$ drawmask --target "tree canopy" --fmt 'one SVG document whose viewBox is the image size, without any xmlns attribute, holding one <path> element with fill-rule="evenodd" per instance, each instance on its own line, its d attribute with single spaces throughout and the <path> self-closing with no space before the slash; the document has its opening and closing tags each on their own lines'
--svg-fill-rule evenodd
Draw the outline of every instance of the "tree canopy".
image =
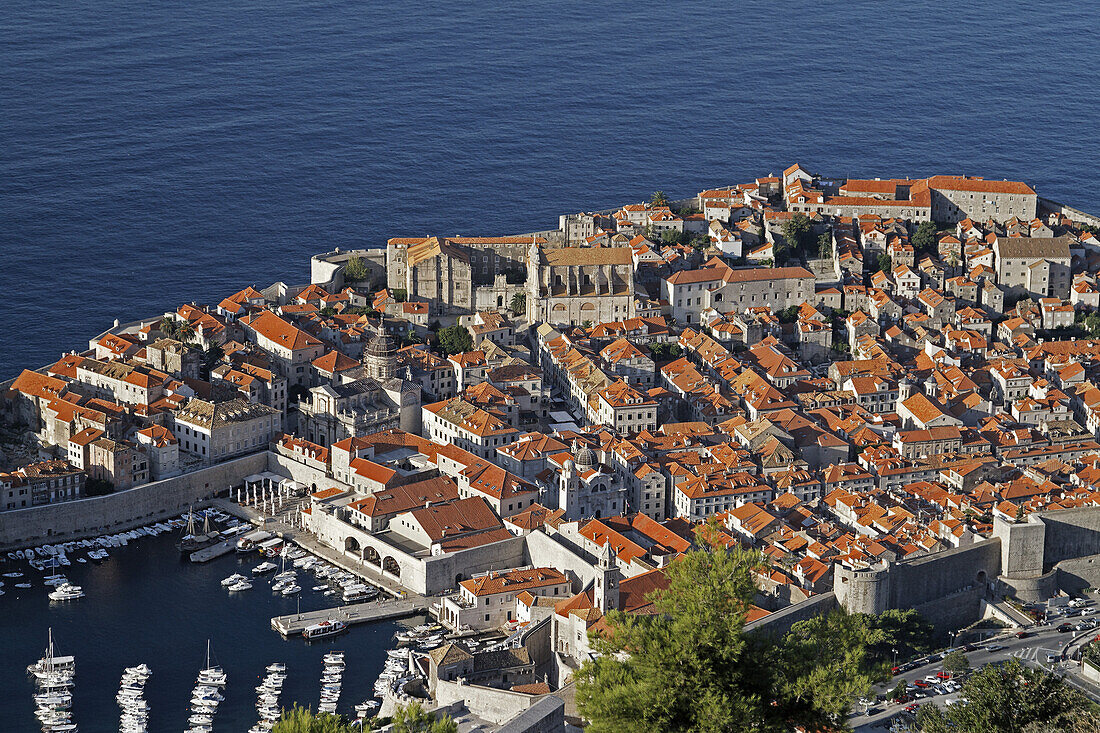
<svg viewBox="0 0 1100 733">
<path fill-rule="evenodd" d="M 920 251 L 935 252 L 937 248 L 936 237 L 937 230 L 935 224 L 929 221 L 919 223 L 911 241 L 915 251 Z"/>
<path fill-rule="evenodd" d="M 361 258 L 357 256 L 353 256 L 345 263 L 344 270 L 344 277 L 346 281 L 355 282 L 365 280 L 369 277 L 369 271 Z"/>
<path fill-rule="evenodd" d="M 650 202 L 652 206 L 668 206 L 669 202 L 666 195 L 663 191 L 659 190 L 652 194 Z"/>
<path fill-rule="evenodd" d="M 348 723 L 340 716 L 325 713 L 315 714 L 309 709 L 295 705 L 293 709 L 284 711 L 279 720 L 272 729 L 271 733 L 350 733 L 360 730 Z"/>
<path fill-rule="evenodd" d="M 868 617 L 838 611 L 794 624 L 789 633 L 779 640 L 745 632 L 745 619 L 756 591 L 753 571 L 762 565 L 761 555 L 736 546 L 729 550 L 716 544 L 689 552 L 665 570 L 670 585 L 651 596 L 656 614 L 643 616 L 608 613 L 609 635 L 592 638 L 600 657 L 585 663 L 577 675 L 577 699 L 582 715 L 590 722 L 589 733 L 635 733 L 653 730 L 668 732 L 789 731 L 797 724 L 813 729 L 844 725 L 852 700 L 885 675 L 885 666 L 874 661 L 863 640 L 868 634 Z"/>
<path fill-rule="evenodd" d="M 803 249 L 807 247 L 812 234 L 812 224 L 809 218 L 805 214 L 797 213 L 790 218 L 783 222 L 782 227 L 783 236 L 787 243 L 789 249 Z"/>
<path fill-rule="evenodd" d="M 950 730 L 962 733 L 983 733 L 990 731 L 1013 733 L 1036 730 L 1067 730 L 1072 722 L 1091 718 L 1093 725 L 1100 719 L 1096 717 L 1096 707 L 1079 692 L 1066 685 L 1061 679 L 1045 671 L 1023 666 L 1014 658 L 1001 665 L 988 665 L 965 681 L 958 696 L 967 700 L 966 704 L 955 705 L 942 711 L 933 705 L 923 705 L 918 712 L 917 727 L 923 733 L 945 733 Z M 1081 730 L 1096 730 L 1096 727 L 1086 727 Z"/>
<path fill-rule="evenodd" d="M 943 671 L 955 674 L 961 674 L 967 672 L 970 668 L 969 661 L 964 653 L 959 650 L 953 650 L 945 655 L 942 662 Z"/>
<path fill-rule="evenodd" d="M 434 714 L 426 710 L 418 703 L 414 702 L 407 706 L 399 707 L 395 711 L 392 719 L 393 733 L 456 733 L 457 725 L 449 716 L 444 715 L 437 719 Z"/>
<path fill-rule="evenodd" d="M 445 355 L 450 355 L 458 353 L 463 353 L 472 349 L 473 343 L 471 333 L 464 327 L 458 324 L 438 330 L 438 345 Z"/>
<path fill-rule="evenodd" d="M 509 308 L 514 316 L 518 316 L 524 314 L 526 311 L 526 294 L 522 291 L 516 291 L 513 295 L 510 301 Z"/>
</svg>

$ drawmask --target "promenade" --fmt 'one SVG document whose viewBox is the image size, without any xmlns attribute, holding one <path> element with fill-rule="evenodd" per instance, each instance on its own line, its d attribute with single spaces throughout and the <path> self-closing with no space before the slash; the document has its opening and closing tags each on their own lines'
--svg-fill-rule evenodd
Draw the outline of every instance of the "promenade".
<svg viewBox="0 0 1100 733">
<path fill-rule="evenodd" d="M 220 498 L 213 500 L 212 505 L 228 513 L 250 522 L 256 526 L 274 534 L 288 542 L 292 542 L 308 552 L 359 577 L 380 588 L 396 598 L 406 598 L 417 597 L 398 583 L 384 576 L 361 563 L 321 543 L 309 532 L 296 527 L 276 517 L 269 517 L 252 507 L 240 505 L 227 499 Z"/>
</svg>

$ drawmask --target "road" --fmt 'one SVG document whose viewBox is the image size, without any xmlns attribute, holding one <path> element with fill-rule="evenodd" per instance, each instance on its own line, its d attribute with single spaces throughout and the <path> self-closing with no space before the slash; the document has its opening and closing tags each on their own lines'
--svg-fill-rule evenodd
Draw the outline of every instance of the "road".
<svg viewBox="0 0 1100 733">
<path fill-rule="evenodd" d="M 1060 633 L 1056 629 L 1058 624 L 1067 620 L 1074 624 L 1085 619 L 1075 617 L 1069 619 L 1059 616 L 1049 617 L 1051 623 L 1027 629 L 1028 636 L 1022 639 L 1016 638 L 1014 629 L 982 643 L 982 648 L 965 653 L 972 669 L 977 669 L 987 664 L 1001 662 L 1016 657 L 1022 663 L 1052 671 L 1065 677 L 1067 683 L 1079 689 L 1095 699 L 1100 700 L 1100 689 L 1076 676 L 1077 661 L 1047 662 L 1048 655 L 1058 655 L 1059 660 L 1063 651 L 1096 635 L 1100 629 Z M 869 715 L 863 712 L 863 706 L 857 705 L 858 712 L 849 717 L 849 723 L 856 732 L 882 731 L 889 728 L 891 720 L 912 703 L 897 704 L 884 702 L 876 704 L 879 712 Z M 901 680 L 908 684 L 941 671 L 942 661 L 926 664 L 895 676 L 887 682 L 873 687 L 873 695 L 880 697 L 891 691 Z M 931 695 L 912 701 L 921 704 L 933 702 L 944 708 L 948 700 L 959 697 L 957 692 L 941 695 Z M 1098 609 L 1095 602 L 1086 609 L 1091 612 L 1086 618 L 1092 618 Z M 985 647 L 997 645 L 1004 647 L 993 651 Z M 1048 610 L 1056 607 L 1048 604 Z"/>
</svg>

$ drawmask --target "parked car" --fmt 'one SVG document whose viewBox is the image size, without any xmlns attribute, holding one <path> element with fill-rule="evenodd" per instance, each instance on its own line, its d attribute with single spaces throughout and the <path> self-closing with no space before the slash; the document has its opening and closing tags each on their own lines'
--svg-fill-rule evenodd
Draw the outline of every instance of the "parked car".
<svg viewBox="0 0 1100 733">
<path fill-rule="evenodd" d="M 1060 633 L 1065 633 L 1071 631 L 1073 627 L 1068 623 L 1064 622 L 1055 629 Z"/>
<path fill-rule="evenodd" d="M 936 674 L 936 678 L 943 680 L 948 680 L 952 678 L 953 674 L 945 671 L 941 671 Z"/>
<path fill-rule="evenodd" d="M 1004 645 L 995 643 L 987 646 L 985 650 L 993 652 L 1002 650 L 1006 648 Z"/>
<path fill-rule="evenodd" d="M 931 683 L 924 680 L 915 680 L 914 685 L 922 689 L 930 687 Z"/>
<path fill-rule="evenodd" d="M 920 706 L 919 704 L 913 703 L 904 708 L 905 712 L 910 713 L 915 713 Z"/>
<path fill-rule="evenodd" d="M 1015 634 L 1015 635 L 1017 639 L 1022 639 L 1026 638 L 1030 636 L 1030 633 L 1026 631 L 1020 631 Z"/>
</svg>

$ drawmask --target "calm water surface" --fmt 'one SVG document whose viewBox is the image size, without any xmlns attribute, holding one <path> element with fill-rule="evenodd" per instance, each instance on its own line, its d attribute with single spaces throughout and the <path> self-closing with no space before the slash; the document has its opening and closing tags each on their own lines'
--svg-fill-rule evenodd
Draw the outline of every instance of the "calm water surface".
<svg viewBox="0 0 1100 733">
<path fill-rule="evenodd" d="M 76 563 L 62 570 L 70 581 L 83 586 L 87 596 L 72 602 L 51 603 L 40 580 L 28 591 L 11 587 L 17 580 L 4 578 L 6 595 L 0 596 L 0 710 L 4 711 L 3 731 L 40 731 L 34 716 L 33 685 L 24 668 L 41 657 L 47 641 L 47 628 L 52 626 L 58 654 L 76 656 L 77 672 L 72 713 L 82 733 L 105 733 L 118 730 L 119 709 L 115 700 L 123 668 L 145 662 L 153 671 L 145 690 L 150 706 L 149 730 L 161 733 L 186 729 L 190 696 L 198 670 L 205 665 L 206 639 L 211 639 L 214 659 L 227 671 L 228 683 L 215 720 L 215 730 L 242 733 L 256 722 L 256 690 L 268 663 L 284 661 L 288 671 L 281 702 L 288 706 L 294 701 L 314 706 L 318 705 L 323 653 L 335 649 L 345 650 L 347 663 L 339 711 L 351 716 L 354 705 L 373 696 L 373 682 L 382 671 L 398 623 L 386 622 L 356 626 L 343 636 L 308 644 L 299 637 L 285 640 L 269 626 L 270 617 L 295 612 L 298 601 L 271 593 L 265 580 L 257 580 L 251 590 L 230 594 L 219 585 L 221 579 L 237 571 L 245 574 L 262 560 L 250 554 L 245 561 L 235 554 L 201 565 L 180 562 L 173 533 L 111 549 L 111 559 L 100 565 Z M 313 575 L 299 571 L 299 578 L 306 581 L 301 596 L 302 611 L 338 605 L 338 601 L 311 591 Z M 21 562 L 28 577 L 41 576 Z M 0 564 L 0 571 L 9 572 L 13 563 Z"/>
<path fill-rule="evenodd" d="M 311 0 L 265 2 L 84 0 L 30 0 L 6 4 L 0 21 L 0 271 L 7 288 L 0 302 L 0 379 L 53 359 L 111 324 L 193 301 L 214 302 L 245 285 L 307 279 L 309 254 L 328 248 L 379 245 L 394 235 L 515 233 L 555 226 L 559 213 L 641 200 L 658 188 L 676 196 L 781 170 L 793 161 L 832 175 L 887 176 L 956 172 L 1025 179 L 1045 195 L 1100 211 L 1095 59 L 1100 51 L 1093 3 L 1004 4 L 998 0 L 822 3 L 442 2 Z"/>
</svg>

